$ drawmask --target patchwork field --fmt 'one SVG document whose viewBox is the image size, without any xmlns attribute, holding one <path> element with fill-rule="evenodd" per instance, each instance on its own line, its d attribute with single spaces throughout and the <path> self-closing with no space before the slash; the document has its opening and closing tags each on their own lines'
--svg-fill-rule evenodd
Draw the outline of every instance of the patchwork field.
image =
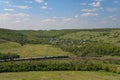
<svg viewBox="0 0 120 80">
<path fill-rule="evenodd" d="M 36 44 L 27 44 L 23 46 L 19 45 L 21 44 L 10 42 L 6 42 L 8 43 L 4 43 L 0 44 L 0 52 L 3 53 L 9 53 L 7 52 L 19 54 L 21 57 L 31 57 L 46 56 L 54 56 L 67 55 L 71 56 L 72 54 L 68 52 L 66 52 L 59 48 L 54 47 L 50 45 L 46 45 Z"/>
<path fill-rule="evenodd" d="M 120 80 L 120 75 L 118 74 L 111 73 L 105 72 L 91 72 L 85 71 L 87 72 L 83 71 L 66 71 L 68 72 L 64 71 L 50 72 L 46 71 L 48 72 L 25 72 L 11 73 L 0 73 L 0 80 Z"/>
</svg>

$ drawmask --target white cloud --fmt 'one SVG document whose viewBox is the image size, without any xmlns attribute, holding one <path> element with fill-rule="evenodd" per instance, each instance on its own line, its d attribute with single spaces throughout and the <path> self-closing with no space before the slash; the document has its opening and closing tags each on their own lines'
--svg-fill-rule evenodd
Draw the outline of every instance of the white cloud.
<svg viewBox="0 0 120 80">
<path fill-rule="evenodd" d="M 54 16 L 51 18 L 55 19 L 58 17 Z"/>
<path fill-rule="evenodd" d="M 30 21 L 30 18 L 18 18 L 18 16 L 15 20 L 14 19 L 12 23 L 18 23 L 23 22 Z"/>
<path fill-rule="evenodd" d="M 98 1 L 94 2 L 91 4 L 90 5 L 94 7 L 100 7 L 101 5 L 101 1 Z"/>
<path fill-rule="evenodd" d="M 47 9 L 47 6 L 42 6 L 41 9 Z"/>
<path fill-rule="evenodd" d="M 10 4 L 10 2 L 8 1 L 3 1 L 4 4 Z"/>
<path fill-rule="evenodd" d="M 16 14 L 12 14 L 12 16 L 19 17 L 27 17 L 31 15 L 23 13 L 22 13 L 18 13 Z"/>
<path fill-rule="evenodd" d="M 4 13 L 6 14 L 0 14 L 0 20 L 9 20 L 11 15 L 8 13 Z"/>
<path fill-rule="evenodd" d="M 72 18 L 63 18 L 62 22 L 65 23 L 72 21 Z"/>
<path fill-rule="evenodd" d="M 98 16 L 98 14 L 96 13 L 92 13 L 86 12 L 88 13 L 84 13 L 80 16 Z"/>
<path fill-rule="evenodd" d="M 109 16 L 109 20 L 110 19 L 114 21 L 118 19 L 114 16 Z"/>
<path fill-rule="evenodd" d="M 14 9 L 8 8 L 4 8 L 4 11 L 14 11 Z"/>
<path fill-rule="evenodd" d="M 74 18 L 78 18 L 80 16 L 76 15 L 75 14 Z"/>
<path fill-rule="evenodd" d="M 40 22 L 55 22 L 56 20 L 52 18 L 53 19 L 45 19 Z"/>
<path fill-rule="evenodd" d="M 30 16 L 29 15 L 24 13 L 18 13 L 14 14 L 6 13 L 4 14 L 0 14 L 0 20 L 8 20 L 17 19 L 17 20 L 21 18 L 25 18 Z"/>
<path fill-rule="evenodd" d="M 44 2 L 44 0 L 34 0 L 39 3 L 40 3 Z"/>
<path fill-rule="evenodd" d="M 85 12 L 95 12 L 97 10 L 95 9 L 83 9 L 80 11 Z"/>
<path fill-rule="evenodd" d="M 19 20 L 17 20 L 12 23 L 20 23 L 22 21 Z"/>
<path fill-rule="evenodd" d="M 29 9 L 30 7 L 29 6 L 17 5 L 18 6 L 14 6 L 14 7 L 22 9 Z"/>
</svg>

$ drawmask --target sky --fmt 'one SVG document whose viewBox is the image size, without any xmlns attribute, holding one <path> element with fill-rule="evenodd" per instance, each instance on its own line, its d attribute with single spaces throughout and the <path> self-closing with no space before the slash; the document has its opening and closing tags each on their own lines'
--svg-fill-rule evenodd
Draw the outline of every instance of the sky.
<svg viewBox="0 0 120 80">
<path fill-rule="evenodd" d="M 17 30 L 43 30 L 60 29 L 80 29 L 105 28 L 120 28 L 120 0 L 0 0 L 0 28 L 14 29 Z"/>
</svg>

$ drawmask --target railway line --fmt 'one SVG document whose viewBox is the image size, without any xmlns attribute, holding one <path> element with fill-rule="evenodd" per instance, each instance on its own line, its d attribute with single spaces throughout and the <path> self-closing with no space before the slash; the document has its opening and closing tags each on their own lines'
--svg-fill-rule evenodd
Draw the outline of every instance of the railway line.
<svg viewBox="0 0 120 80">
<path fill-rule="evenodd" d="M 10 59 L 0 60 L 0 62 L 5 62 L 18 61 L 28 61 L 41 60 L 56 60 L 69 59 L 80 60 L 84 60 L 88 59 L 89 61 L 89 59 L 100 60 L 116 60 L 120 61 L 120 58 L 112 58 L 98 57 L 76 57 L 62 56 L 44 56 L 40 57 L 36 57 L 22 58 L 16 58 Z"/>
<path fill-rule="evenodd" d="M 16 58 L 3 60 L 0 60 L 0 62 L 5 62 L 18 61 L 26 61 L 37 60 L 41 60 L 54 59 L 66 59 L 67 58 L 68 60 L 69 56 L 43 56 L 41 57 L 36 57 L 24 58 Z"/>
</svg>

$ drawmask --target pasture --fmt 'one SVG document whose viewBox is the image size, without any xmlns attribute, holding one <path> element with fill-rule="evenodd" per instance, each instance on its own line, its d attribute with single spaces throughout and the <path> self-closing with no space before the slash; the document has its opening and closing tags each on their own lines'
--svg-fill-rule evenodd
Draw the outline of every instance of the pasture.
<svg viewBox="0 0 120 80">
<path fill-rule="evenodd" d="M 51 71 L 47 71 L 45 72 L 23 72 L 7 73 L 0 73 L 0 80 L 120 80 L 120 75 L 118 74 L 106 72 L 101 72 L 103 71 L 99 72 L 95 72 L 81 71 L 57 71 L 49 72 Z"/>
<path fill-rule="evenodd" d="M 20 44 L 12 42 L 8 42 L 6 43 L 1 43 L 0 46 L 0 52 L 3 53 L 10 53 L 8 52 L 13 53 L 15 53 L 21 56 L 22 57 L 31 57 L 46 56 L 57 56 L 66 55 L 70 56 L 73 55 L 69 52 L 66 52 L 59 48 L 53 47 L 55 46 L 48 45 L 34 44 L 27 44 L 23 46 L 20 45 Z"/>
</svg>

